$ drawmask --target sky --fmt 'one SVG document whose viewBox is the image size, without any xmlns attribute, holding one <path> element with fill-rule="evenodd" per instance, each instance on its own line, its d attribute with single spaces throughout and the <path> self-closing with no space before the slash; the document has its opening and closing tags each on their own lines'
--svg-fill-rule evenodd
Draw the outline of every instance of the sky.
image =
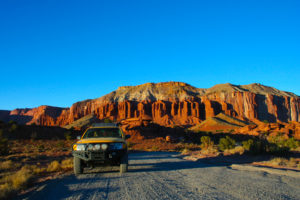
<svg viewBox="0 0 300 200">
<path fill-rule="evenodd" d="M 230 83 L 240 85 L 258 83 L 300 95 L 299 77 L 300 73 L 300 1 L 254 0 L 233 1 L 227 0 L 194 1 L 188 0 L 125 0 L 66 1 L 62 0 L 41 1 L 23 0 L 0 0 L 0 109 L 7 110 L 44 105 L 67 107 L 78 101 L 100 97 L 116 89 L 120 86 L 135 85 L 151 82 L 182 81 L 199 88 L 208 88 L 221 83 Z"/>
</svg>

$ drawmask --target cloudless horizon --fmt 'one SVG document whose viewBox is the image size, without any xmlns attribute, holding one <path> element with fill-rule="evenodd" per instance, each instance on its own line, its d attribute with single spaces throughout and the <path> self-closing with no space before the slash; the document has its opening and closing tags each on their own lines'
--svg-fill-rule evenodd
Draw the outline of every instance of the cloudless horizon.
<svg viewBox="0 0 300 200">
<path fill-rule="evenodd" d="M 48 1 L 30 0 L 26 1 L 12 0 L 0 2 L 0 64 L 1 68 L 0 91 L 0 110 L 9 110 L 20 108 L 30 108 L 42 105 L 69 107 L 75 102 L 100 97 L 116 89 L 120 86 L 135 85 L 151 82 L 181 81 L 199 88 L 209 88 L 217 84 L 226 83 L 241 85 L 258 83 L 300 95 L 299 77 L 300 73 L 300 1 L 293 0 L 279 1 L 275 0 L 245 1 L 234 0 L 228 1 L 217 0 L 207 1 L 181 1 L 177 0 L 125 1 L 58 1 L 54 0 Z"/>
</svg>

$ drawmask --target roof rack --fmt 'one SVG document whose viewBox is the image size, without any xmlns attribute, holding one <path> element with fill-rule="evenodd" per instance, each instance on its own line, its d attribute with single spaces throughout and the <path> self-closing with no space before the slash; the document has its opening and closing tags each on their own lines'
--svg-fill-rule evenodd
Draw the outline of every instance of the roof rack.
<svg viewBox="0 0 300 200">
<path fill-rule="evenodd" d="M 93 126 L 91 127 L 118 127 L 118 124 L 116 123 L 95 123 L 91 125 Z"/>
</svg>

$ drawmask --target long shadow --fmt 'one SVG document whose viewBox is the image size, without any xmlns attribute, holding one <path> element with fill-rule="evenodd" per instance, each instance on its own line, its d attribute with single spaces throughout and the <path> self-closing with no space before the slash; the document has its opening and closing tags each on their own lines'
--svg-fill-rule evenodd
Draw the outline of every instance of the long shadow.
<svg viewBox="0 0 300 200">
<path fill-rule="evenodd" d="M 95 193 L 103 193 L 103 198 L 106 199 L 109 191 L 110 192 L 116 191 L 120 188 L 116 187 L 110 187 L 109 184 L 110 180 L 120 178 L 118 177 L 111 177 L 107 178 L 107 177 L 103 178 L 102 176 L 96 176 L 92 174 L 89 177 L 89 174 L 85 174 L 77 177 L 73 175 L 66 176 L 62 179 L 60 178 L 46 181 L 38 185 L 43 189 L 33 191 L 23 195 L 18 196 L 16 199 L 28 199 L 32 200 L 49 199 L 60 199 L 69 198 L 72 196 L 74 197 L 78 195 L 85 197 L 89 196 Z M 104 181 L 106 180 L 109 182 L 105 185 L 104 183 L 103 187 L 96 186 L 94 187 L 89 186 L 89 188 L 78 189 L 70 191 L 69 186 L 74 185 L 79 184 L 84 186 L 88 184 L 88 183 L 92 183 L 91 181 L 92 179 L 94 184 L 94 182 Z"/>
<path fill-rule="evenodd" d="M 157 156 L 148 157 L 150 161 L 150 159 L 155 159 L 156 162 L 136 163 L 130 164 L 131 168 L 128 172 L 147 172 L 166 171 L 170 171 L 188 169 L 205 168 L 212 167 L 223 166 L 227 167 L 233 164 L 244 164 L 251 163 L 255 161 L 263 161 L 267 160 L 271 157 L 267 155 L 262 156 L 236 155 L 225 156 L 221 156 L 209 158 L 204 158 L 197 161 L 182 160 L 178 160 L 181 156 L 177 154 L 179 156 L 173 157 L 169 155 L 177 155 L 168 153 L 164 156 Z M 132 160 L 146 160 L 142 156 L 141 159 L 136 156 L 135 155 L 135 159 L 131 159 L 132 157 L 129 158 Z M 162 162 L 156 160 L 165 159 L 168 158 L 167 161 L 162 160 Z M 152 154 L 158 152 L 151 152 Z"/>
</svg>

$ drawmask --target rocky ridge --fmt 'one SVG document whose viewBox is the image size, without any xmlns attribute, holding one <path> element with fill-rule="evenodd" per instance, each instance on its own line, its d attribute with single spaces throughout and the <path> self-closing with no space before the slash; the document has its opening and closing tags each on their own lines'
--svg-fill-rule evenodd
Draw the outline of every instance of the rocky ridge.
<svg viewBox="0 0 300 200">
<path fill-rule="evenodd" d="M 18 109 L 11 111 L 4 111 L 0 112 L 0 119 L 5 121 L 14 120 L 23 123 L 30 124 L 35 123 L 40 125 L 53 126 L 65 126 L 87 115 L 93 114 L 100 120 L 108 118 L 112 120 L 119 121 L 130 118 L 149 119 L 156 123 L 164 126 L 183 125 L 194 125 L 199 123 L 222 112 L 230 116 L 246 121 L 262 121 L 277 122 L 300 121 L 300 98 L 295 94 L 278 90 L 274 88 L 258 84 L 242 85 L 224 84 L 220 84 L 208 89 L 200 89 L 185 83 L 179 82 L 166 82 L 162 83 L 148 83 L 136 86 L 128 86 L 120 87 L 115 91 L 96 99 L 82 101 L 74 103 L 70 108 L 60 108 L 48 106 L 42 106 L 31 109 Z"/>
</svg>

